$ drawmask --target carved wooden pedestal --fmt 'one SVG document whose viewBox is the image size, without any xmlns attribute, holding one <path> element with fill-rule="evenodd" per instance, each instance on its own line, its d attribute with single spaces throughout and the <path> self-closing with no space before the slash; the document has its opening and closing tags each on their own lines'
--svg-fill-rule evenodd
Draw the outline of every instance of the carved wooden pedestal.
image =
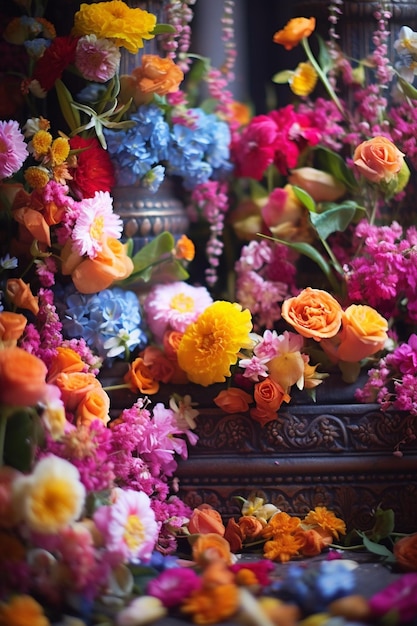
<svg viewBox="0 0 417 626">
<path fill-rule="evenodd" d="M 240 504 L 236 496 L 246 497 L 254 491 L 286 512 L 302 515 L 314 506 L 325 505 L 345 520 L 348 528 L 369 528 L 372 523 L 373 511 L 379 506 L 384 509 L 392 508 L 395 512 L 396 530 L 400 532 L 416 532 L 415 504 L 417 500 L 417 440 L 413 440 L 412 420 L 408 415 L 382 412 L 376 404 L 357 404 L 352 400 L 355 386 L 343 384 L 337 377 L 328 379 L 318 391 L 316 404 L 304 392 L 294 396 L 291 404 L 282 406 L 276 419 L 262 427 L 247 414 L 224 414 L 212 401 L 222 387 L 214 386 L 206 389 L 193 385 L 171 387 L 166 385 L 160 395 L 150 397 L 153 405 L 157 400 L 166 403 L 174 391 L 181 395 L 190 394 L 200 413 L 197 419 L 198 444 L 190 449 L 189 458 L 180 462 L 176 474 L 179 479 L 180 497 L 191 507 L 208 502 L 223 514 L 224 518 L 240 515 Z M 403 456 L 393 453 L 399 449 Z"/>
</svg>

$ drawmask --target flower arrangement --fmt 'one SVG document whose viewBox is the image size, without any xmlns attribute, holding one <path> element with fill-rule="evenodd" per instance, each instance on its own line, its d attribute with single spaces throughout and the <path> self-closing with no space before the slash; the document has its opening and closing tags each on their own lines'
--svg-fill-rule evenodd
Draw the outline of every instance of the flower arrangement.
<svg viewBox="0 0 417 626">
<path fill-rule="evenodd" d="M 327 609 L 334 615 L 375 621 L 394 607 L 403 621 L 415 616 L 414 536 L 398 539 L 392 528 L 359 534 L 364 548 L 387 557 L 382 541 L 392 541 L 390 558 L 408 573 L 388 594 L 357 600 L 353 614 L 336 602 L 352 595 L 354 577 L 339 551 L 346 523 L 324 507 L 316 507 L 299 518 L 257 498 L 242 499 L 241 516 L 224 524 L 219 513 L 206 504 L 192 510 L 178 498 L 177 464 L 197 442 L 198 408 L 189 388 L 221 386 L 213 401 L 227 414 L 246 412 L 262 427 L 276 418 L 282 403 L 290 403 L 297 389 L 312 396 L 336 368 L 349 383 L 365 368 L 370 374 L 356 398 L 415 415 L 415 226 L 404 218 L 416 169 L 413 104 L 417 98 L 413 85 L 414 33 L 404 26 L 397 41 L 398 67 L 385 57 L 389 13 L 377 10 L 376 50 L 353 69 L 337 44 L 336 29 L 341 1 L 331 2 L 332 27 L 329 42 L 320 41 L 317 59 L 308 43 L 315 30 L 314 18 L 296 18 L 276 33 L 274 41 L 289 50 L 301 44 L 308 60 L 273 79 L 288 83 L 299 102 L 246 120 L 227 87 L 233 72 L 233 2 L 226 0 L 223 32 L 227 56 L 221 71 L 198 59 L 211 98 L 199 103 L 191 99 L 194 76 L 188 51 L 192 0 L 169 2 L 170 25 L 157 24 L 155 15 L 116 0 L 80 5 L 69 36 L 58 36 L 48 18 L 28 15 L 10 20 L 3 34 L 9 45 L 25 48 L 31 65 L 22 83 L 29 105 L 40 104 L 55 89 L 63 131 L 48 114 L 31 115 L 21 124 L 9 114 L 0 124 L 0 218 L 8 235 L 0 243 L 0 541 L 1 549 L 0 623 L 61 623 L 63 612 L 80 616 L 88 623 L 142 624 L 175 611 L 199 624 L 249 616 L 254 624 L 293 622 Z M 166 174 L 180 179 L 193 216 L 209 222 L 206 281 L 192 284 L 187 271 L 196 247 L 186 234 L 177 241 L 167 231 L 133 255 L 131 242 L 122 240 L 122 221 L 113 208 L 114 185 L 140 185 L 155 192 Z M 121 361 L 126 366 L 116 386 L 135 401 L 116 414 L 101 372 Z M 314 577 L 294 567 L 286 580 L 274 578 L 273 563 L 327 554 Z M 135 54 L 157 35 L 164 43 L 165 56 L 145 54 L 130 75 L 119 75 L 121 54 Z M 228 292 L 216 294 L 219 266 L 229 234 L 235 243 Z M 187 567 L 174 556 L 184 537 L 192 545 Z M 361 104 L 352 111 L 343 99 L 340 77 Z M 247 563 L 237 561 L 235 553 L 262 549 L 262 559 Z M 167 383 L 176 389 L 165 404 L 158 393 Z M 374 70 L 377 81 L 368 84 L 360 78 L 365 70 Z M 310 96 L 320 83 L 329 98 Z M 188 72 L 191 89 L 178 89 Z M 393 82 L 389 101 L 381 86 Z M 332 593 L 328 593 L 329 576 L 336 580 Z M 29 14 L 27 3 L 15 3 Z"/>
</svg>

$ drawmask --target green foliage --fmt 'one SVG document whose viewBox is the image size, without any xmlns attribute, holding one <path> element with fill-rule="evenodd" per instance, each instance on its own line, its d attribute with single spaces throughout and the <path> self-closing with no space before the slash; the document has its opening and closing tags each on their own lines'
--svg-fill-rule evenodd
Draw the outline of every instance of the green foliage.
<svg viewBox="0 0 417 626">
<path fill-rule="evenodd" d="M 4 456 L 4 463 L 22 472 L 27 472 L 31 471 L 34 460 L 34 456 L 37 446 L 41 444 L 44 436 L 40 417 L 34 409 L 30 409 L 23 407 L 19 408 L 13 407 L 13 413 L 7 419 L 5 435 Z"/>
<path fill-rule="evenodd" d="M 317 168 L 322 170 L 334 176 L 338 180 L 344 184 L 347 188 L 353 192 L 358 191 L 358 184 L 352 171 L 346 164 L 344 159 L 338 154 L 327 148 L 322 147 L 314 148 L 314 156 Z"/>
<path fill-rule="evenodd" d="M 175 249 L 175 240 L 171 233 L 164 231 L 157 236 L 139 250 L 132 258 L 134 267 L 130 276 L 117 284 L 126 286 L 138 281 L 148 282 L 152 279 L 155 273 L 163 271 L 164 277 L 177 280 L 185 280 L 190 276 L 178 259 L 175 259 L 173 253 Z M 128 253 L 132 254 L 133 247 L 133 243 L 130 239 L 127 243 Z"/>
</svg>

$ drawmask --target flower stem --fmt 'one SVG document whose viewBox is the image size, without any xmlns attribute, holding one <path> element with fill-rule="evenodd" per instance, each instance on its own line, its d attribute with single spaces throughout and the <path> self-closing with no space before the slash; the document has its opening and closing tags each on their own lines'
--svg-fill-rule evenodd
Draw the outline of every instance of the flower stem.
<svg viewBox="0 0 417 626">
<path fill-rule="evenodd" d="M 323 71 L 313 54 L 309 44 L 308 40 L 305 36 L 301 42 L 307 57 L 311 64 L 314 68 L 318 75 L 328 94 L 344 117 L 345 117 L 345 111 L 343 106 L 335 92 L 329 82 L 326 75 Z"/>
<path fill-rule="evenodd" d="M 117 384 L 119 385 L 114 385 L 103 387 L 103 390 L 106 391 L 112 391 L 122 389 L 130 389 L 130 387 L 126 384 Z"/>
</svg>

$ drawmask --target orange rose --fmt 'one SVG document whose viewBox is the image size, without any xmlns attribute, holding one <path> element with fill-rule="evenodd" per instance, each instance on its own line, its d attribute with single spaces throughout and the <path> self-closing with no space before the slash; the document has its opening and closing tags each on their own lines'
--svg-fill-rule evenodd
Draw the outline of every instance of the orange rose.
<svg viewBox="0 0 417 626">
<path fill-rule="evenodd" d="M 75 411 L 85 395 L 97 387 L 101 387 L 100 383 L 93 374 L 82 372 L 61 372 L 55 377 L 54 384 L 61 390 L 61 398 L 67 410 L 71 411 Z"/>
<path fill-rule="evenodd" d="M 203 567 L 211 562 L 220 559 L 231 565 L 232 559 L 230 545 L 226 539 L 217 533 L 207 533 L 205 534 L 201 534 L 192 545 L 192 557 L 196 564 Z"/>
<path fill-rule="evenodd" d="M 87 258 L 81 261 L 72 272 L 71 276 L 75 286 L 78 291 L 84 294 L 89 294 L 101 291 L 111 286 L 114 281 L 122 280 L 128 277 L 131 273 L 133 269 L 133 263 L 131 258 L 127 255 L 126 246 L 117 239 L 109 237 L 103 244 L 103 248 L 94 259 Z"/>
<path fill-rule="evenodd" d="M 38 297 L 33 296 L 29 285 L 21 279 L 8 279 L 6 285 L 6 294 L 8 299 L 17 307 L 31 311 L 35 315 L 39 313 Z"/>
<path fill-rule="evenodd" d="M 160 382 L 167 383 L 171 382 L 175 369 L 171 361 L 169 360 L 161 349 L 155 346 L 148 346 L 142 351 L 140 355 L 143 359 L 144 364 L 148 368 L 153 379 Z"/>
<path fill-rule="evenodd" d="M 262 523 L 260 519 L 252 515 L 247 515 L 240 517 L 238 523 L 240 528 L 245 539 L 255 539 L 260 536 L 266 523 Z"/>
<path fill-rule="evenodd" d="M 13 216 L 16 221 L 23 225 L 32 236 L 38 241 L 49 246 L 51 246 L 50 229 L 45 219 L 40 211 L 29 207 L 23 207 L 25 208 L 20 208 L 13 211 Z"/>
<path fill-rule="evenodd" d="M 374 309 L 367 305 L 351 305 L 344 311 L 342 319 L 342 329 L 339 335 L 332 340 L 323 340 L 321 345 L 327 354 L 334 360 L 338 360 L 355 363 L 377 352 L 383 348 L 387 339 L 388 321 Z"/>
<path fill-rule="evenodd" d="M 230 548 L 233 553 L 237 553 L 241 551 L 243 545 L 243 541 L 244 537 L 241 529 L 238 523 L 232 517 L 228 521 L 225 531 L 224 538 L 229 542 Z"/>
<path fill-rule="evenodd" d="M 289 403 L 290 397 L 284 390 L 279 383 L 277 383 L 269 377 L 267 377 L 255 385 L 254 390 L 254 397 L 257 407 L 265 410 L 270 413 L 276 412 L 284 401 Z"/>
<path fill-rule="evenodd" d="M 107 424 L 110 419 L 109 413 L 110 405 L 110 399 L 107 393 L 101 386 L 97 386 L 85 394 L 76 408 L 75 416 L 77 426 L 79 425 L 88 426 L 93 420 L 97 419 Z"/>
<path fill-rule="evenodd" d="M 177 92 L 180 84 L 184 78 L 182 70 L 169 58 L 163 58 L 157 55 L 146 54 L 141 57 L 141 66 L 132 70 L 132 76 L 135 82 L 136 91 L 133 97 L 136 106 L 152 99 L 153 94 L 164 95 Z"/>
<path fill-rule="evenodd" d="M 128 372 L 124 375 L 124 381 L 128 384 L 130 389 L 135 392 L 139 390 L 143 394 L 156 394 L 159 390 L 159 382 L 154 379 L 149 369 L 145 364 L 143 358 L 138 357 L 130 364 Z"/>
<path fill-rule="evenodd" d="M 27 324 L 27 320 L 25 316 L 17 313 L 5 311 L 0 311 L 0 343 L 5 347 L 9 347 L 16 344 L 18 339 L 20 338 Z"/>
<path fill-rule="evenodd" d="M 46 366 L 42 360 L 35 356 L 18 347 L 10 347 L 0 350 L 0 403 L 12 405 L 24 406 L 34 406 L 39 402 L 43 401 L 46 396 L 47 390 L 46 378 L 47 370 Z"/>
<path fill-rule="evenodd" d="M 395 560 L 402 570 L 407 571 L 417 571 L 417 533 L 415 533 L 410 535 L 403 537 L 395 542 L 393 549 Z"/>
<path fill-rule="evenodd" d="M 214 403 L 226 413 L 232 413 L 247 412 L 249 408 L 249 404 L 253 402 L 252 396 L 241 389 L 233 387 L 222 391 L 213 399 Z"/>
<path fill-rule="evenodd" d="M 304 536 L 304 544 L 301 549 L 302 556 L 312 557 L 320 554 L 328 545 L 332 543 L 333 539 L 332 534 L 321 529 L 317 528 L 318 529 L 309 529 L 304 531 L 300 531 Z"/>
<path fill-rule="evenodd" d="M 225 528 L 220 513 L 209 505 L 203 504 L 193 510 L 188 526 L 188 530 L 193 534 L 200 534 L 215 533 L 223 536 L 225 532 Z"/>
<path fill-rule="evenodd" d="M 263 408 L 256 407 L 250 409 L 250 417 L 254 420 L 258 422 L 262 427 L 269 422 L 277 419 L 277 415 L 276 411 L 269 411 Z"/>
<path fill-rule="evenodd" d="M 163 347 L 166 354 L 167 358 L 172 359 L 177 359 L 177 354 L 180 343 L 184 333 L 177 331 L 171 331 L 173 330 L 164 332 L 163 341 Z"/>
<path fill-rule="evenodd" d="M 59 346 L 55 355 L 52 359 L 49 367 L 48 380 L 49 383 L 53 382 L 57 375 L 62 372 L 68 373 L 77 372 L 82 372 L 86 366 L 78 353 L 74 350 L 68 347 Z"/>
<path fill-rule="evenodd" d="M 297 296 L 284 300 L 281 313 L 283 318 L 301 335 L 307 338 L 312 338 L 319 342 L 321 339 L 335 336 L 341 327 L 343 309 L 334 297 L 324 290 L 315 289 L 308 287 Z"/>
<path fill-rule="evenodd" d="M 284 28 L 274 34 L 273 38 L 273 42 L 283 45 L 286 50 L 290 50 L 297 46 L 303 38 L 309 37 L 315 29 L 316 21 L 314 17 L 309 18 L 300 17 L 289 20 L 289 21 Z"/>
<path fill-rule="evenodd" d="M 377 183 L 382 181 L 389 182 L 399 173 L 403 166 L 404 160 L 404 155 L 391 141 L 382 136 L 378 136 L 363 142 L 354 150 L 353 160 L 355 165 L 364 177 L 372 182 Z"/>
</svg>

